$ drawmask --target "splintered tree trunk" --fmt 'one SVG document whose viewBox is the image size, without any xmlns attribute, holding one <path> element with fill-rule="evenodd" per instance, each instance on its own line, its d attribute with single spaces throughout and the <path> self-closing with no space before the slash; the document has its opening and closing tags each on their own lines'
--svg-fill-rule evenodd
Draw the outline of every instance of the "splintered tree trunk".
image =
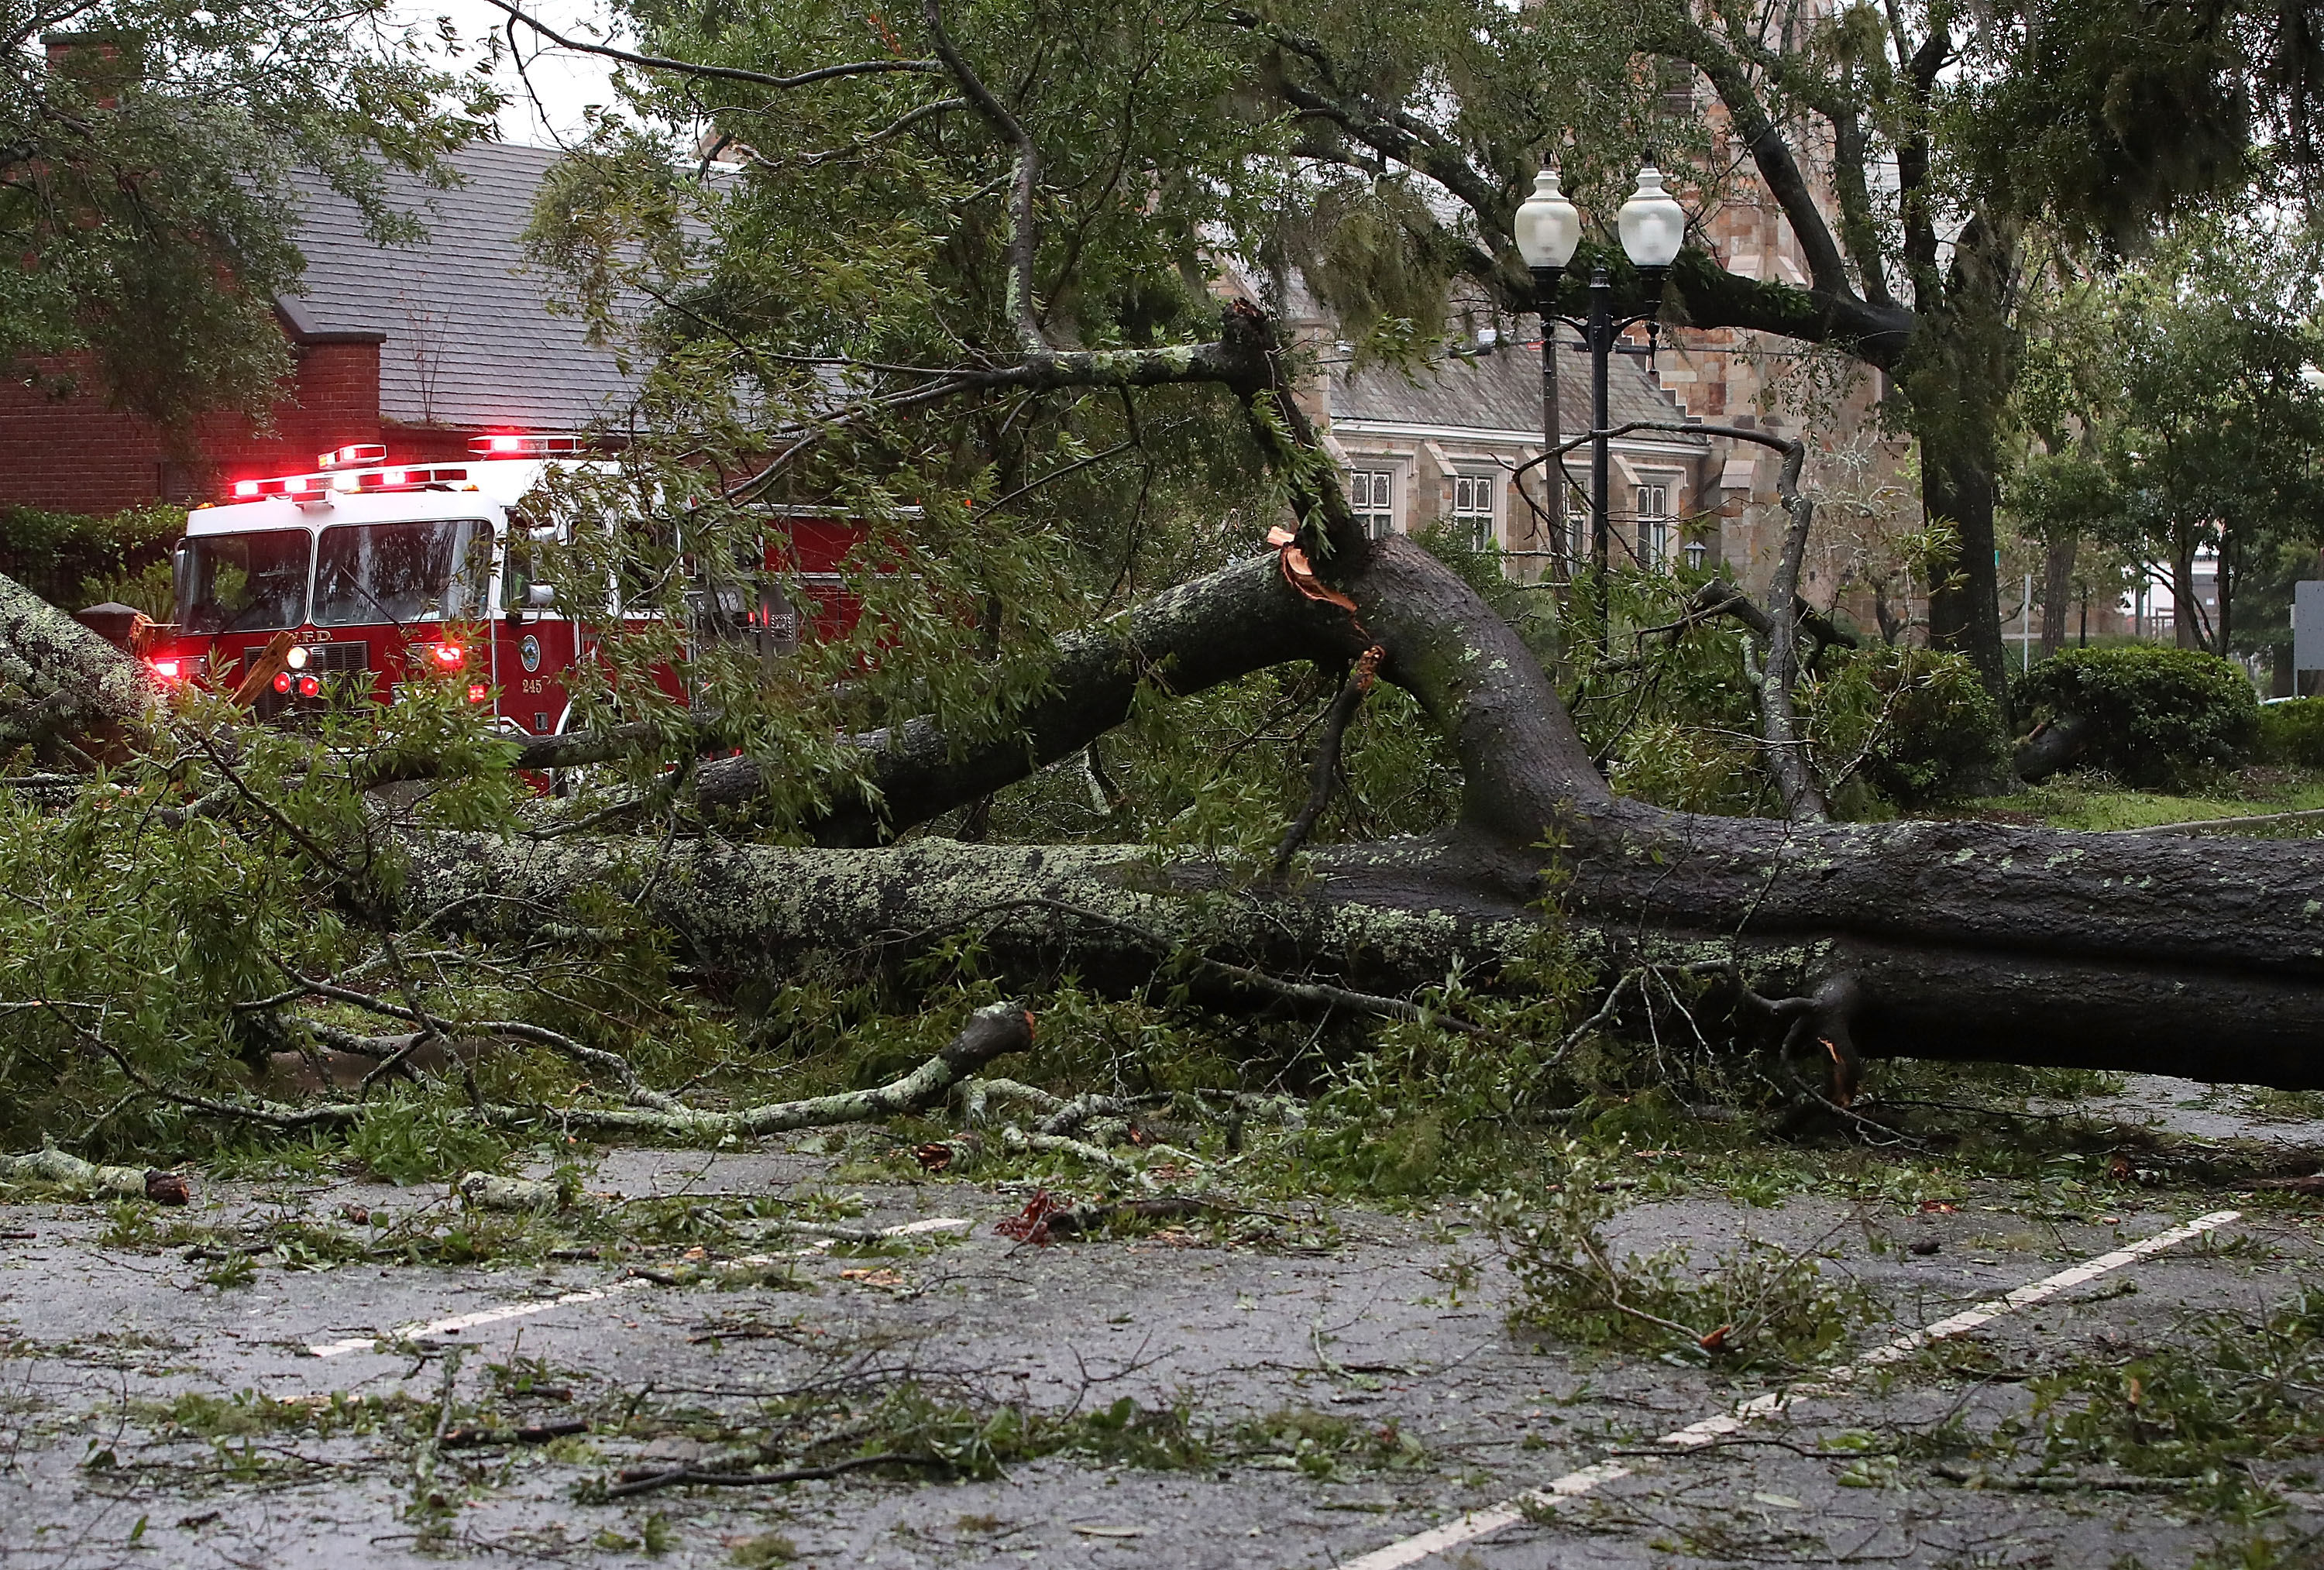
<svg viewBox="0 0 2324 1570">
<path fill-rule="evenodd" d="M 1459 750 L 1467 792 L 1459 823 L 1436 837 L 1338 846 L 1312 854 L 1305 877 L 1279 883 L 1196 860 L 1159 865 L 1144 847 L 995 847 L 922 837 L 883 847 L 803 849 L 641 841 L 438 840 L 421 847 L 419 881 L 431 904 L 460 900 L 511 938 L 558 920 L 576 894 L 628 888 L 713 970 L 778 972 L 810 952 L 908 955 L 967 927 L 986 930 L 991 962 L 1031 984 L 1067 968 L 1102 985 L 1132 986 L 1182 946 L 1210 958 L 1189 978 L 1222 1005 L 1296 1005 L 1233 973 L 1239 965 L 1380 994 L 1429 984 L 1461 961 L 1487 978 L 1554 923 L 1607 980 L 1642 964 L 1683 967 L 1708 982 L 1702 1012 L 1765 1033 L 1759 998 L 1796 999 L 1813 1036 L 1843 1051 L 2146 1070 L 2301 1088 L 2324 1084 L 2324 847 L 2063 833 L 1966 822 L 1802 823 L 1677 813 L 1611 796 L 1536 660 L 1458 578 L 1405 539 L 1372 545 L 1341 580 L 1363 623 L 1293 592 L 1270 557 L 1235 565 L 1070 642 L 1056 690 L 1013 743 L 951 756 L 927 730 L 873 756 L 871 774 L 917 814 L 887 825 L 895 833 L 1084 745 L 1125 713 L 1139 664 L 1114 656 L 1131 646 L 1181 693 L 1290 656 L 1338 663 L 1371 638 L 1389 649 L 1381 674 L 1410 689 Z"/>
<path fill-rule="evenodd" d="M 43 759 L 73 753 L 115 756 L 153 697 L 153 687 L 140 664 L 65 613 L 5 576 L 0 576 L 0 757 L 29 744 Z"/>
<path fill-rule="evenodd" d="M 1960 822 L 1835 825 L 1672 813 L 1610 794 L 1536 659 L 1460 578 L 1405 538 L 1339 550 L 1334 580 L 1354 613 L 1303 592 L 1286 558 L 1243 561 L 1063 641 L 1053 685 L 1012 737 L 959 748 L 925 724 L 863 738 L 863 772 L 889 805 L 884 823 L 845 813 L 804 827 L 818 843 L 798 847 L 573 835 L 542 841 L 437 834 L 413 840 L 410 899 L 489 940 L 522 939 L 586 923 L 590 901 L 626 895 L 714 974 L 777 975 L 812 954 L 896 963 L 964 929 L 982 930 L 988 966 L 1031 988 L 1068 969 L 1104 987 L 1135 987 L 1176 956 L 1197 997 L 1222 1008 L 1333 1008 L 1439 981 L 1456 961 L 1489 987 L 1504 963 L 1554 936 L 1610 983 L 1642 966 L 1663 966 L 1708 1027 L 1725 1022 L 1742 1042 L 1785 1033 L 1840 1054 L 1907 1055 L 2145 1070 L 2298 1088 L 2324 1084 L 2324 847 L 2044 831 Z M 1458 821 L 1435 836 L 1336 846 L 1311 852 L 1287 878 L 1131 846 L 973 845 L 906 831 L 1081 748 L 1122 719 L 1141 680 L 1185 694 L 1288 659 L 1342 666 L 1375 643 L 1388 650 L 1379 675 L 1407 688 L 1457 752 L 1465 788 Z M 755 767 L 706 771 L 727 805 L 748 803 Z"/>
</svg>

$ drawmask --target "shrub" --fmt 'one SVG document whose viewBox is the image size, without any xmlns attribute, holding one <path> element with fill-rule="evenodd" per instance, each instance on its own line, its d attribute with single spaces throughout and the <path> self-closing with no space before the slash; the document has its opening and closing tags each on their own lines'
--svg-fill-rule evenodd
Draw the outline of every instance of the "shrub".
<svg viewBox="0 0 2324 1570">
<path fill-rule="evenodd" d="M 1861 757 L 1860 774 L 1881 794 L 1901 805 L 1914 806 L 1986 793 L 2004 773 L 2006 759 L 1997 714 L 1974 668 L 1964 656 L 1949 652 L 1874 644 L 1854 651 L 1833 650 L 1831 657 L 1846 656 L 1830 675 L 1803 692 L 1818 760 L 1828 773 L 1845 772 Z"/>
<path fill-rule="evenodd" d="M 1766 792 L 1755 745 L 1745 736 L 1723 735 L 1666 720 L 1639 721 L 1624 739 L 1622 750 L 1609 761 L 1609 781 L 1616 792 L 1674 810 L 1728 815 L 1748 815 Z"/>
<path fill-rule="evenodd" d="M 2128 785 L 2149 787 L 2176 785 L 2197 765 L 2233 763 L 2258 739 L 2260 707 L 2243 668 L 2229 660 L 2198 651 L 2150 644 L 2066 650 L 2034 666 L 2017 684 L 2016 706 L 2022 720 L 2053 719 L 2074 713 L 2090 724 L 2089 739 L 2080 762 L 2107 770 Z"/>
<path fill-rule="evenodd" d="M 2262 706 L 2259 714 L 2259 750 L 2267 760 L 2315 768 L 2324 768 L 2324 696 Z"/>
<path fill-rule="evenodd" d="M 170 618 L 170 545 L 186 530 L 185 509 L 155 504 L 103 516 L 68 514 L 23 507 L 0 507 L 0 572 L 69 612 L 103 600 L 121 600 L 163 621 Z"/>
</svg>

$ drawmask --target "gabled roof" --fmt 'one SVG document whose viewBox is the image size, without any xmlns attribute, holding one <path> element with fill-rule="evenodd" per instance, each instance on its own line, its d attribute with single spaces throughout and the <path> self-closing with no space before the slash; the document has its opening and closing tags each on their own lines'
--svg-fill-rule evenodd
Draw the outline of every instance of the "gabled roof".
<svg viewBox="0 0 2324 1570">
<path fill-rule="evenodd" d="M 563 155 L 554 149 L 474 143 L 450 158 L 464 183 L 441 191 L 398 171 L 387 179 L 392 202 L 418 218 L 427 235 L 414 244 L 381 246 L 369 238 L 352 203 L 312 181 L 298 243 L 307 261 L 302 293 L 278 303 L 295 336 L 309 342 L 376 335 L 381 339 L 381 412 L 403 424 L 563 428 L 577 427 L 624 404 L 638 383 L 609 349 L 589 344 L 582 320 L 550 311 L 549 281 L 525 262 L 521 242 L 544 176 Z"/>
<path fill-rule="evenodd" d="M 1541 357 L 1536 339 L 1531 345 L 1505 342 L 1488 355 L 1446 359 L 1414 371 L 1375 365 L 1331 376 L 1331 411 L 1333 423 L 1355 421 L 1383 425 L 1526 434 L 1537 445 L 1542 428 Z M 1617 353 L 1609 364 L 1609 411 L 1613 426 L 1637 419 L 1681 424 L 1685 418 L 1674 401 L 1655 383 L 1640 356 Z M 1591 430 L 1591 367 L 1588 354 L 1562 340 L 1558 360 L 1560 424 L 1567 438 Z M 1708 447 L 1710 438 L 1693 434 L 1640 433 L 1628 440 Z"/>
</svg>

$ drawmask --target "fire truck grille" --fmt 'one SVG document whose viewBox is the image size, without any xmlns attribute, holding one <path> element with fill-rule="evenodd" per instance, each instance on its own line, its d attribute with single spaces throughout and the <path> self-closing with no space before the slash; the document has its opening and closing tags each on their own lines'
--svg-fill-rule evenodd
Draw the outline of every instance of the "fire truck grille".
<svg viewBox="0 0 2324 1570">
<path fill-rule="evenodd" d="M 320 675 L 365 670 L 369 667 L 367 642 L 349 641 L 305 645 L 308 658 L 303 669 L 307 673 Z M 267 645 L 252 645 L 245 648 L 240 669 L 246 671 L 254 668 L 265 656 Z"/>
<path fill-rule="evenodd" d="M 336 642 L 308 646 L 309 656 L 308 670 L 314 673 L 333 674 L 368 669 L 368 645 L 364 642 Z"/>
</svg>

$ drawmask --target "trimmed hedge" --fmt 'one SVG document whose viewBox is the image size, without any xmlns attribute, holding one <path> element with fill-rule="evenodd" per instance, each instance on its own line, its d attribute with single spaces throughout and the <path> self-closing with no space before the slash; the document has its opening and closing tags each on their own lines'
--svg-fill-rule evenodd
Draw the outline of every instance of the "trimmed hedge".
<svg viewBox="0 0 2324 1570">
<path fill-rule="evenodd" d="M 69 613 L 102 600 L 118 600 L 135 606 L 161 621 L 170 619 L 170 547 L 186 531 L 186 509 L 159 503 L 102 516 L 61 513 L 24 507 L 0 507 L 0 572 Z"/>
<path fill-rule="evenodd" d="M 2230 660 L 2199 651 L 2148 643 L 2062 651 L 2035 666 L 2017 682 L 2014 700 L 2022 722 L 2078 715 L 2089 723 L 2089 739 L 2081 760 L 2134 786 L 2156 787 L 2180 784 L 2195 767 L 2239 762 L 2260 739 L 2261 709 L 2244 668 Z"/>
</svg>

